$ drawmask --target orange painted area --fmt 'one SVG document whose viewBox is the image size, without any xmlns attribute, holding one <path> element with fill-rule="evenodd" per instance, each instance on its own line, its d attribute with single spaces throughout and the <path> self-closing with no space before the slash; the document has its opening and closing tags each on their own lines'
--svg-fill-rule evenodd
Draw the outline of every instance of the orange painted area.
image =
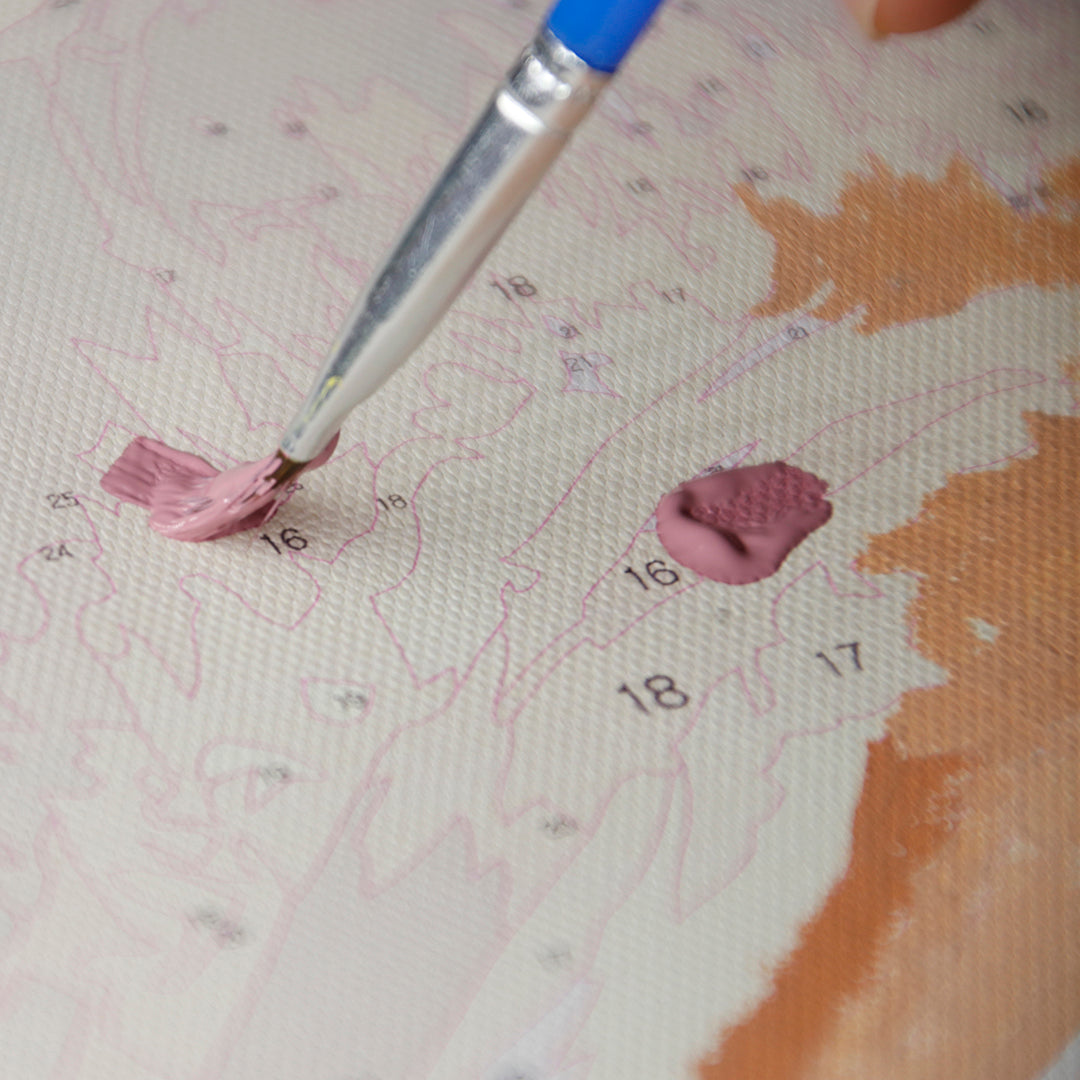
<svg viewBox="0 0 1080 1080">
<path fill-rule="evenodd" d="M 926 500 L 917 518 L 889 534 L 873 538 L 858 567 L 868 573 L 907 572 L 917 577 L 920 591 L 910 610 L 917 647 L 950 673 L 946 685 L 908 692 L 871 755 L 855 819 L 850 865 L 775 977 L 771 995 L 739 1025 L 721 1035 L 716 1053 L 699 1069 L 701 1080 L 846 1080 L 850 1077 L 887 1077 L 892 1080 L 1033 1080 L 1080 1027 L 1080 616 L 1080 417 L 1026 415 L 1038 452 L 1005 468 L 956 476 Z"/>
<path fill-rule="evenodd" d="M 876 953 L 888 936 L 892 918 L 910 902 L 912 872 L 936 853 L 948 832 L 949 781 L 964 770 L 960 758 L 903 761 L 889 738 L 871 745 L 863 791 L 853 826 L 852 853 L 848 872 L 830 896 L 823 910 L 804 930 L 797 950 L 776 976 L 773 993 L 749 1019 L 725 1035 L 719 1060 L 701 1065 L 701 1080 L 727 1080 L 734 1077 L 773 1080 L 801 1077 L 831 1033 L 841 1005 L 872 973 Z"/>
<path fill-rule="evenodd" d="M 1004 468 L 952 477 L 946 487 L 926 498 L 918 518 L 887 535 L 875 537 L 858 566 L 870 574 L 905 570 L 919 575 L 920 591 L 910 610 L 918 651 L 950 672 L 948 685 L 910 694 L 889 726 L 904 754 L 977 753 L 983 762 L 1007 760 L 1035 749 L 1044 730 L 1080 710 L 1080 491 L 1080 418 L 1025 414 L 1025 419 L 1039 452 Z M 972 627 L 992 627 L 993 641 L 982 640 Z"/>
<path fill-rule="evenodd" d="M 824 289 L 828 294 L 810 313 L 829 322 L 865 308 L 859 331 L 869 333 L 891 326 L 956 312 L 978 295 L 1010 286 L 1080 284 L 1080 160 L 1074 160 L 1045 175 L 1042 189 L 1046 212 L 1021 212 L 1013 209 L 964 159 L 953 159 L 941 180 L 929 180 L 917 175 L 896 176 L 878 157 L 869 157 L 870 174 L 849 175 L 835 214 L 820 216 L 789 198 L 763 199 L 752 184 L 738 185 L 735 190 L 751 215 L 775 242 L 772 295 L 754 308 L 753 314 L 768 316 L 804 309 Z"/>
<path fill-rule="evenodd" d="M 1046 174 L 1046 181 L 1050 196 L 1058 206 L 1061 212 L 1075 216 L 1080 209 L 1077 203 L 1080 198 L 1080 158 L 1074 158 Z"/>
</svg>

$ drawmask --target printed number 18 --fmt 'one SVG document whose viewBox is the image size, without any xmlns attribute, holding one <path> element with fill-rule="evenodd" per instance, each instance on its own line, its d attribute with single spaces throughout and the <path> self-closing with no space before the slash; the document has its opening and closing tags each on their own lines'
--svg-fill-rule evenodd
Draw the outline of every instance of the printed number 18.
<svg viewBox="0 0 1080 1080">
<path fill-rule="evenodd" d="M 515 296 L 525 298 L 537 295 L 537 288 L 524 275 L 516 275 L 506 279 L 506 286 L 501 281 L 497 280 L 491 282 L 492 287 L 496 288 L 509 300 L 513 300 Z"/>
<path fill-rule="evenodd" d="M 690 700 L 687 694 L 678 689 L 673 679 L 665 675 L 654 675 L 644 680 L 643 685 L 652 695 L 657 706 L 666 709 L 676 709 L 684 707 Z M 617 692 L 627 694 L 639 710 L 647 714 L 651 712 L 634 691 L 624 682 L 618 687 Z"/>
</svg>

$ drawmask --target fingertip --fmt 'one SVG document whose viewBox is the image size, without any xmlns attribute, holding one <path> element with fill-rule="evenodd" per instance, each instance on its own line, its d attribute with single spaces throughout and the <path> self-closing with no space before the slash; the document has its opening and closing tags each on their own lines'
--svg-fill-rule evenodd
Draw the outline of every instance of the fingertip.
<svg viewBox="0 0 1080 1080">
<path fill-rule="evenodd" d="M 873 39 L 881 38 L 885 35 L 876 28 L 876 10 L 880 0 L 843 0 L 844 4 L 857 23 L 864 34 Z"/>
<path fill-rule="evenodd" d="M 880 35 L 912 33 L 931 29 L 953 20 L 975 5 L 975 0 L 877 0 L 874 21 L 876 31 Z"/>
<path fill-rule="evenodd" d="M 845 4 L 863 31 L 871 38 L 882 38 L 891 34 L 904 34 L 928 30 L 955 19 L 973 6 L 976 0 L 844 0 Z"/>
</svg>

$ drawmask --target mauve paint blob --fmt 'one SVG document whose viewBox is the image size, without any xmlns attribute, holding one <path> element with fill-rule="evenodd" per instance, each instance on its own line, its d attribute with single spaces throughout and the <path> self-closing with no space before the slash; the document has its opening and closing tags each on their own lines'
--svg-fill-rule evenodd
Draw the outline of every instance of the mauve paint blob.
<svg viewBox="0 0 1080 1080">
<path fill-rule="evenodd" d="M 732 585 L 753 583 L 773 574 L 799 543 L 831 518 L 832 506 L 824 497 L 828 485 L 818 477 L 780 461 L 724 471 L 684 483 L 661 500 L 656 512 L 658 536 L 672 559 L 712 580 Z"/>
<path fill-rule="evenodd" d="M 199 541 L 216 539 L 265 523 L 275 512 L 287 493 L 273 478 L 282 462 L 277 454 L 221 472 L 200 457 L 170 448 L 159 441 L 140 437 L 131 442 L 101 480 L 102 489 L 118 498 L 150 509 L 150 526 L 162 534 L 178 540 Z M 330 458 L 337 443 L 337 434 L 318 456 L 290 477 L 290 483 L 302 472 L 321 466 Z"/>
</svg>

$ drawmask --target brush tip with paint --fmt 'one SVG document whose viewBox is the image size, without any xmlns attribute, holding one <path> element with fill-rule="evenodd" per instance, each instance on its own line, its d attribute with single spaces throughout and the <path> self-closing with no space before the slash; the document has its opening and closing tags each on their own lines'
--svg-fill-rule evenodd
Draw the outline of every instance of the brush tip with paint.
<svg viewBox="0 0 1080 1080">
<path fill-rule="evenodd" d="M 211 540 L 263 524 L 285 498 L 285 488 L 300 472 L 317 467 L 330 457 L 343 419 L 398 369 L 437 323 L 547 171 L 651 17 L 661 0 L 560 0 L 518 60 L 396 244 L 390 256 L 350 314 L 307 398 L 286 430 L 274 455 L 220 473 L 202 459 L 145 438 L 134 441 L 101 481 L 107 492 L 151 510 L 151 526 L 174 539 Z"/>
<path fill-rule="evenodd" d="M 288 487 L 303 470 L 320 466 L 331 456 L 339 440 L 336 434 L 316 459 L 303 464 L 290 461 L 278 451 L 268 457 L 221 471 L 198 456 L 173 449 L 158 441 L 140 436 L 129 445 L 100 481 L 103 489 L 116 497 L 149 509 L 151 528 L 174 539 L 196 541 L 216 539 L 260 525 L 272 516 L 287 496 Z"/>
</svg>

